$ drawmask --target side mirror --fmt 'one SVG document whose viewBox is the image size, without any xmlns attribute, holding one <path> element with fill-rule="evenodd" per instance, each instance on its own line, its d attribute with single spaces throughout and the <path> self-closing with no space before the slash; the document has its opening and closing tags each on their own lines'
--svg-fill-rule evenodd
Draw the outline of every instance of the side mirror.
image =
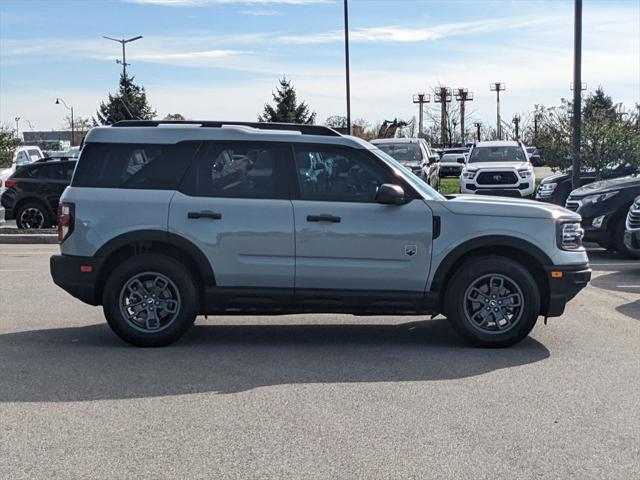
<svg viewBox="0 0 640 480">
<path fill-rule="evenodd" d="M 375 199 L 377 203 L 383 204 L 394 205 L 400 205 L 405 203 L 405 192 L 400 186 L 392 184 L 382 184 L 378 189 Z"/>
<path fill-rule="evenodd" d="M 464 164 L 466 163 L 466 160 L 464 156 L 460 157 L 457 158 L 457 163 Z"/>
<path fill-rule="evenodd" d="M 440 161 L 440 157 L 436 154 L 434 154 L 429 156 L 429 163 L 435 163 Z"/>
</svg>

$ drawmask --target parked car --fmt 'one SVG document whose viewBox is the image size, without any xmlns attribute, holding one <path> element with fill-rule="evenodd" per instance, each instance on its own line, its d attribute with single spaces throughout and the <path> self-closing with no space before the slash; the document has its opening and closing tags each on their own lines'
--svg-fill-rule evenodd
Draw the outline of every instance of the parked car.
<svg viewBox="0 0 640 480">
<path fill-rule="evenodd" d="M 440 181 L 439 168 L 439 158 L 437 154 L 432 152 L 428 144 L 424 139 L 418 138 L 392 138 L 390 139 L 376 139 L 371 141 L 371 143 L 401 163 L 433 188 L 439 190 Z"/>
<path fill-rule="evenodd" d="M 540 151 L 535 147 L 526 147 L 526 151 L 530 161 L 532 165 L 538 167 L 538 166 L 542 166 L 544 163 Z"/>
<path fill-rule="evenodd" d="M 461 174 L 461 193 L 465 193 L 506 196 L 522 198 L 532 198 L 535 190 L 535 176 L 533 167 L 521 142 L 511 141 L 488 141 L 475 143 Z"/>
<path fill-rule="evenodd" d="M 450 177 L 460 177 L 464 165 L 466 161 L 465 155 L 461 153 L 445 153 L 440 159 L 439 173 L 441 178 Z"/>
<path fill-rule="evenodd" d="M 624 241 L 628 254 L 636 258 L 640 258 L 640 196 L 638 196 L 630 208 L 626 220 L 626 226 L 624 238 Z"/>
<path fill-rule="evenodd" d="M 31 163 L 44 158 L 44 155 L 40 148 L 36 146 L 21 146 L 15 149 L 12 159 L 12 162 L 10 167 L 0 170 L 0 195 L 5 191 L 5 181 L 15 172 L 17 167 Z"/>
<path fill-rule="evenodd" d="M 572 170 L 570 166 L 567 172 L 554 174 L 543 179 L 539 185 L 536 194 L 536 200 L 548 202 L 563 206 L 565 205 L 568 197 L 572 190 Z M 618 178 L 636 173 L 638 169 L 629 165 L 621 165 L 617 164 L 611 168 L 603 170 L 600 174 L 600 178 L 595 171 L 580 172 L 580 184 L 583 186 L 601 179 L 605 179 Z"/>
<path fill-rule="evenodd" d="M 377 146 L 321 126 L 259 123 L 197 122 L 128 121 L 90 130 L 71 183 L 60 200 L 58 226 L 61 254 L 50 257 L 53 282 L 88 304 L 102 305 L 108 324 L 122 339 L 139 346 L 162 346 L 178 340 L 200 314 L 241 314 L 328 313 L 415 315 L 444 313 L 457 331 L 473 345 L 500 347 L 511 345 L 526 337 L 540 316 L 561 316 L 567 302 L 588 283 L 591 273 L 583 246 L 579 215 L 554 205 L 503 198 L 465 197 L 446 199 Z M 318 168 L 332 175 L 308 174 Z"/>
<path fill-rule="evenodd" d="M 18 228 L 30 229 L 47 228 L 55 224 L 57 219 L 56 214 L 60 197 L 65 189 L 69 184 L 77 161 L 59 160 L 52 160 L 44 162 L 35 162 L 18 168 L 14 174 L 4 182 L 7 188 L 0 198 L 0 203 L 5 209 L 6 219 L 15 219 Z"/>
<path fill-rule="evenodd" d="M 582 216 L 582 226 L 585 232 L 584 237 L 586 241 L 597 243 L 604 248 L 627 255 L 631 254 L 624 243 L 625 231 L 625 223 L 628 212 L 636 197 L 640 194 L 640 174 L 635 174 L 625 177 L 595 182 L 589 184 L 572 191 L 567 200 L 566 207 Z"/>
</svg>

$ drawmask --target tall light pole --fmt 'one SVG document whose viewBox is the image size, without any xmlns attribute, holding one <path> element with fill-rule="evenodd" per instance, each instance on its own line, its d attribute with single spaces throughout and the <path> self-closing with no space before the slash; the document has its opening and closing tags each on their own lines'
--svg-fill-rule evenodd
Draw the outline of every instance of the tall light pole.
<svg viewBox="0 0 640 480">
<path fill-rule="evenodd" d="M 440 86 L 435 90 L 434 95 L 434 103 L 441 103 L 441 143 L 443 148 L 446 147 L 447 119 L 447 103 L 451 103 L 452 95 L 451 89 L 446 87 Z"/>
<path fill-rule="evenodd" d="M 19 136 L 19 122 L 21 118 L 21 117 L 18 116 L 14 119 L 16 123 L 16 136 L 20 137 Z"/>
<path fill-rule="evenodd" d="M 57 105 L 61 104 L 70 111 L 71 117 L 71 146 L 74 146 L 75 134 L 74 117 L 74 113 L 73 106 L 69 107 L 64 100 L 60 98 L 56 98 L 55 104 Z"/>
<path fill-rule="evenodd" d="M 349 37 L 348 14 L 348 0 L 344 0 L 344 26 L 345 48 L 345 58 L 346 80 L 346 100 L 347 120 L 348 134 L 351 135 L 352 133 L 351 110 L 350 99 L 350 82 L 349 47 Z"/>
<path fill-rule="evenodd" d="M 480 140 L 481 142 L 481 123 L 479 122 L 474 122 L 474 126 L 476 127 L 476 133 L 478 143 Z"/>
<path fill-rule="evenodd" d="M 455 93 L 456 100 L 460 102 L 460 115 L 461 137 L 461 146 L 464 147 L 466 143 L 465 120 L 465 103 L 468 101 L 473 101 L 473 92 L 468 92 L 468 89 L 464 88 L 458 88 Z"/>
<path fill-rule="evenodd" d="M 581 59 L 582 19 L 582 0 L 575 0 L 574 19 L 574 54 L 573 91 L 573 148 L 572 171 L 572 188 L 576 189 L 580 187 L 580 165 L 581 161 L 580 157 L 581 139 L 581 92 L 582 88 L 581 73 Z"/>
<path fill-rule="evenodd" d="M 116 59 L 116 63 L 122 64 L 123 68 L 123 75 L 126 76 L 126 68 L 129 64 L 126 63 L 126 47 L 125 49 L 126 44 L 143 38 L 142 36 L 138 36 L 127 39 L 118 39 L 106 36 L 103 36 L 103 38 L 120 43 L 122 46 L 122 61 Z"/>
<path fill-rule="evenodd" d="M 423 133 L 423 127 L 424 105 L 430 102 L 430 95 L 423 93 L 419 93 L 413 96 L 413 103 L 418 104 L 419 108 L 419 120 L 418 137 L 421 137 Z"/>
<path fill-rule="evenodd" d="M 498 139 L 502 140 L 502 130 L 500 112 L 500 91 L 506 90 L 505 84 L 501 82 L 497 82 L 490 84 L 490 91 L 495 91 L 497 96 L 497 133 Z"/>
</svg>

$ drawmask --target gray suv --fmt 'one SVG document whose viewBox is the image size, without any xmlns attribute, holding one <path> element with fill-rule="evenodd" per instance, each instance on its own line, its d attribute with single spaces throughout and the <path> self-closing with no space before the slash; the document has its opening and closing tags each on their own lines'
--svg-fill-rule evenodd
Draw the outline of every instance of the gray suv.
<svg viewBox="0 0 640 480">
<path fill-rule="evenodd" d="M 90 130 L 70 184 L 60 200 L 58 226 L 61 254 L 50 257 L 53 282 L 89 305 L 102 305 L 108 323 L 123 340 L 139 346 L 163 346 L 178 340 L 200 315 L 323 313 L 346 313 L 364 315 L 445 315 L 468 342 L 480 346 L 510 346 L 527 336 L 539 316 L 560 316 L 569 300 L 589 282 L 591 274 L 581 240 L 580 216 L 559 206 L 516 199 L 471 196 L 443 197 L 401 164 L 371 144 L 324 127 L 266 123 L 129 121 Z"/>
</svg>

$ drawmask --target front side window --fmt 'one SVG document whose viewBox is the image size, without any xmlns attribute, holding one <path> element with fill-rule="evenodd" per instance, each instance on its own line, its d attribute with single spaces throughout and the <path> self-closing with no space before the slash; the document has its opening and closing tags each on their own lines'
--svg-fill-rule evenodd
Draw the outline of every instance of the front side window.
<svg viewBox="0 0 640 480">
<path fill-rule="evenodd" d="M 389 175 L 374 160 L 355 150 L 337 147 L 323 146 L 295 146 L 296 169 L 300 188 L 301 199 L 306 200 L 338 201 L 353 202 L 374 202 L 379 186 L 388 182 Z"/>
<path fill-rule="evenodd" d="M 277 145 L 258 144 L 241 142 L 235 143 L 227 143 L 209 142 L 204 148 L 204 152 L 187 174 L 180 190 L 189 195 L 216 197 L 243 198 L 263 198 L 267 199 L 282 198 L 288 195 L 285 175 L 282 174 L 288 155 L 285 149 Z"/>
<path fill-rule="evenodd" d="M 472 151 L 469 158 L 469 163 L 492 162 L 515 162 L 513 161 L 524 162 L 528 161 L 522 148 L 518 146 L 496 146 L 486 147 L 475 147 Z"/>
<path fill-rule="evenodd" d="M 105 143 L 87 144 L 83 150 L 73 182 L 73 186 L 82 187 L 148 189 L 172 190 L 177 188 L 180 180 L 191 163 L 199 143 L 195 142 L 183 142 L 178 144 L 109 144 Z"/>
</svg>

